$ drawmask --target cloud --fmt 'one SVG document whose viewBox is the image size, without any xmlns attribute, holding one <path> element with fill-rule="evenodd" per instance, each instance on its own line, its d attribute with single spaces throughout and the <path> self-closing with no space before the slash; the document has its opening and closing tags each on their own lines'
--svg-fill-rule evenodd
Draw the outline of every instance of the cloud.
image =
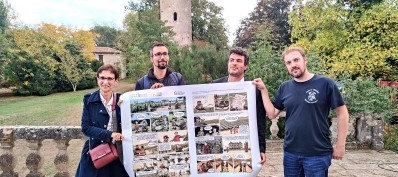
<svg viewBox="0 0 398 177">
<path fill-rule="evenodd" d="M 232 43 L 235 38 L 235 33 L 241 22 L 244 18 L 248 17 L 250 12 L 254 10 L 254 9 L 257 4 L 257 0 L 243 0 L 245 1 L 239 0 L 208 0 L 213 2 L 217 5 L 221 7 L 223 7 L 223 17 L 226 21 L 228 32 L 229 43 Z"/>
<path fill-rule="evenodd" d="M 24 23 L 30 25 L 36 25 L 45 22 L 60 25 L 64 25 L 79 28 L 88 29 L 97 24 L 101 24 L 114 25 L 119 28 L 122 28 L 122 24 L 125 14 L 125 6 L 128 4 L 129 0 L 8 0 L 20 20 Z M 241 21 L 253 10 L 257 3 L 257 0 L 208 0 L 225 9 L 222 12 L 227 25 L 229 42 L 231 43 L 235 36 L 235 31 L 239 26 Z"/>
<path fill-rule="evenodd" d="M 122 22 L 125 15 L 125 7 L 129 0 L 36 0 L 32 1 L 20 0 L 10 0 L 9 2 L 15 11 L 20 20 L 29 25 L 35 25 L 44 22 L 60 25 L 66 25 L 86 29 L 88 29 L 95 24 L 113 24 L 120 28 L 122 27 Z"/>
</svg>

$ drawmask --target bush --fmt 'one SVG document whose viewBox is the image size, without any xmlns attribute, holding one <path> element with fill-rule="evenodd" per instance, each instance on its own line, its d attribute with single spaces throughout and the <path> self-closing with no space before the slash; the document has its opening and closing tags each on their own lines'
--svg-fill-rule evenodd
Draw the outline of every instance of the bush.
<svg viewBox="0 0 398 177">
<path fill-rule="evenodd" d="M 185 48 L 180 50 L 179 54 L 175 56 L 171 60 L 170 66 L 176 71 L 181 72 L 185 79 L 188 84 L 195 84 L 210 83 L 212 80 L 228 75 L 227 66 L 227 51 L 223 50 L 217 51 L 213 46 L 207 46 L 202 48 L 192 45 L 190 49 Z"/>
<path fill-rule="evenodd" d="M 22 67 L 15 67 L 20 69 L 17 69 L 16 74 L 18 82 L 19 83 L 14 91 L 14 95 L 38 95 L 42 96 L 50 94 L 54 92 L 53 88 L 56 83 L 55 80 L 55 74 L 50 70 L 44 66 L 42 66 L 33 62 L 27 61 L 29 62 L 22 62 L 19 64 L 24 66 Z M 22 68 L 29 68 L 29 71 L 26 71 Z"/>
<path fill-rule="evenodd" d="M 384 135 L 383 140 L 384 144 L 384 148 L 388 150 L 391 150 L 398 153 L 398 125 L 388 125 L 388 124 L 384 126 Z"/>
<path fill-rule="evenodd" d="M 71 84 L 66 77 L 59 69 L 55 71 L 56 76 L 55 79 L 56 83 L 54 87 L 54 92 L 64 92 L 73 91 L 73 88 Z M 89 63 L 85 60 L 81 58 L 78 62 L 78 68 L 84 70 L 91 70 L 95 73 L 97 71 L 99 67 L 103 65 L 103 63 L 97 60 L 92 61 L 94 62 Z M 94 87 L 97 85 L 96 80 L 96 79 L 91 77 L 89 78 L 83 78 L 79 83 L 77 86 L 77 90 L 89 89 Z"/>
<path fill-rule="evenodd" d="M 374 117 L 383 118 L 386 122 L 391 117 L 396 107 L 396 102 L 391 101 L 392 96 L 395 92 L 394 89 L 384 86 L 379 86 L 379 81 L 372 78 L 359 77 L 355 80 L 347 79 L 343 79 L 338 82 L 341 83 L 341 91 L 344 98 L 346 102 L 351 117 L 355 116 L 359 116 L 370 115 Z"/>
</svg>

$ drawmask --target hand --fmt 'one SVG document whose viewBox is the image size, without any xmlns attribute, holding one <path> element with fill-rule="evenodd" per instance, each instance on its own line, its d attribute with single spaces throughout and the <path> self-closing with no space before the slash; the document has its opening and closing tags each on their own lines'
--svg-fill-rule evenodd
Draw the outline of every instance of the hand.
<svg viewBox="0 0 398 177">
<path fill-rule="evenodd" d="M 152 85 L 150 89 L 155 89 L 159 88 L 164 87 L 163 83 L 156 83 Z"/>
<path fill-rule="evenodd" d="M 120 133 L 112 133 L 111 136 L 113 140 L 118 141 L 122 141 L 124 138 L 122 134 Z"/>
<path fill-rule="evenodd" d="M 251 82 L 255 85 L 258 90 L 262 91 L 263 90 L 267 91 L 267 87 L 266 89 L 265 85 L 261 79 L 262 78 L 257 78 L 255 79 Z"/>
<path fill-rule="evenodd" d="M 266 160 L 266 154 L 264 153 L 260 153 L 261 159 L 260 164 L 263 165 L 265 164 Z"/>
<path fill-rule="evenodd" d="M 117 104 L 119 107 L 120 107 L 123 102 L 122 98 L 121 100 L 120 98 Z"/>
<path fill-rule="evenodd" d="M 345 148 L 344 144 L 343 146 L 337 146 L 337 145 L 333 147 L 333 149 L 332 158 L 336 160 L 342 160 L 345 153 Z"/>
</svg>

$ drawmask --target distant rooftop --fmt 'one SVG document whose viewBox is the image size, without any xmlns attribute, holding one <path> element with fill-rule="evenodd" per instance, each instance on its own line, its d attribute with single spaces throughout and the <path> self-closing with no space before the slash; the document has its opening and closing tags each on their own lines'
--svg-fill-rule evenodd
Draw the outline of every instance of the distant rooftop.
<svg viewBox="0 0 398 177">
<path fill-rule="evenodd" d="M 121 53 L 121 51 L 114 49 L 110 47 L 95 47 L 94 51 L 92 52 L 95 53 L 102 53 L 111 54 L 116 54 L 114 53 L 119 54 Z"/>
</svg>

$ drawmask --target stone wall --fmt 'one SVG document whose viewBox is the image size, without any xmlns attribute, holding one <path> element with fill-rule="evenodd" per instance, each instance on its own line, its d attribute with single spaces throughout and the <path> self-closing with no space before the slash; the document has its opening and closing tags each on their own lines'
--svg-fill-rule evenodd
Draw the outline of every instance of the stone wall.
<svg viewBox="0 0 398 177">
<path fill-rule="evenodd" d="M 44 157 L 40 152 L 44 140 L 48 141 L 51 140 L 56 143 L 57 152 L 53 163 L 56 170 L 55 177 L 69 177 L 71 176 L 68 170 L 69 156 L 67 150 L 69 146 L 69 141 L 77 139 L 81 141 L 83 137 L 80 126 L 0 126 L 0 147 L 2 151 L 0 155 L 0 162 L 1 172 L 0 177 L 6 176 L 9 177 L 19 176 L 15 169 L 17 156 L 21 154 L 14 154 L 13 150 L 15 140 L 23 140 L 27 142 L 28 150 L 26 158 L 24 163 L 29 172 L 26 176 L 35 177 L 43 177 L 42 168 Z M 356 118 L 350 118 L 349 133 L 347 140 L 346 148 L 349 149 L 369 148 L 378 150 L 383 149 L 383 127 L 384 123 L 382 119 L 375 118 L 370 116 L 364 116 Z M 271 127 L 273 136 L 272 135 L 272 140 L 267 139 L 267 152 L 281 152 L 283 149 L 283 139 L 278 139 L 277 134 L 279 130 L 274 126 Z M 337 118 L 332 118 L 333 123 L 331 127 L 333 141 L 335 141 L 337 137 Z M 273 121 L 272 124 L 277 124 L 277 121 Z M 73 151 L 72 153 L 81 153 Z"/>
<path fill-rule="evenodd" d="M 383 137 L 383 133 L 384 121 L 380 118 L 376 118 L 372 116 L 359 116 L 357 117 L 351 117 L 349 121 L 349 127 L 346 146 L 347 149 L 366 149 L 370 148 L 371 149 L 380 150 L 384 148 Z M 337 140 L 337 118 L 332 118 L 332 126 L 330 127 L 332 134 L 332 139 L 333 143 Z"/>
<path fill-rule="evenodd" d="M 54 177 L 67 177 L 71 176 L 68 170 L 69 156 L 67 152 L 67 149 L 69 145 L 69 141 L 73 139 L 82 139 L 81 128 L 76 126 L 2 126 L 0 129 L 0 146 L 3 152 L 0 156 L 0 165 L 2 172 L 0 175 L 2 177 L 18 177 L 18 172 L 15 172 L 16 158 L 19 154 L 14 154 L 13 149 L 15 140 L 23 139 L 27 141 L 29 150 L 25 163 L 29 173 L 25 176 L 34 177 L 45 177 L 41 169 L 44 162 L 44 157 L 40 152 L 43 140 L 50 139 L 54 140 L 56 142 L 58 151 L 54 161 L 54 165 L 57 171 Z"/>
</svg>

